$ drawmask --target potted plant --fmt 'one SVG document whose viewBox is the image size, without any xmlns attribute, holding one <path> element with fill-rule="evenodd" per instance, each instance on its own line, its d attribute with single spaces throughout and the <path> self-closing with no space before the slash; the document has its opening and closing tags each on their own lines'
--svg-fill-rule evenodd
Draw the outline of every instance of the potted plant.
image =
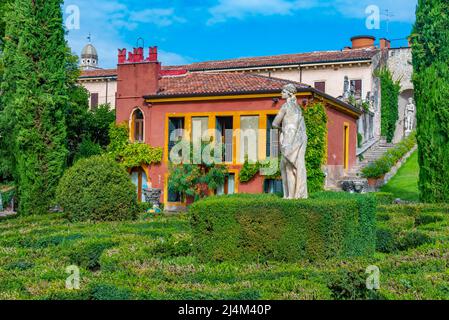
<svg viewBox="0 0 449 320">
<path fill-rule="evenodd" d="M 364 177 L 368 179 L 368 185 L 372 187 L 374 187 L 378 186 L 380 179 L 381 181 L 384 179 L 385 175 L 390 169 L 390 165 L 387 159 L 379 159 L 379 160 L 369 165 L 362 170 L 362 173 Z"/>
</svg>

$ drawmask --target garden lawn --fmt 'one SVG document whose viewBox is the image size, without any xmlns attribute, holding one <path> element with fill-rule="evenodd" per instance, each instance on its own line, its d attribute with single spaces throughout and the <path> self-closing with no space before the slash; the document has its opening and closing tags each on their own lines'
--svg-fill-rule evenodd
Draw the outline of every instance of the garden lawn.
<svg viewBox="0 0 449 320">
<path fill-rule="evenodd" d="M 449 299 L 449 207 L 424 207 L 420 205 L 412 207 L 392 206 L 381 207 L 378 219 L 381 240 L 378 253 L 372 258 L 348 260 L 330 260 L 316 265 L 306 261 L 299 263 L 270 262 L 266 263 L 201 263 L 191 253 L 190 225 L 186 216 L 143 218 L 135 222 L 107 223 L 81 223 L 71 224 L 61 215 L 51 215 L 9 218 L 0 220 L 0 299 L 238 299 Z M 375 293 L 366 289 L 366 268 L 371 265 L 377 265 L 381 271 L 381 289 Z M 65 288 L 67 275 L 66 268 L 71 265 L 78 265 L 81 269 L 81 290 L 70 291 Z"/>
<path fill-rule="evenodd" d="M 419 175 L 418 152 L 415 152 L 408 160 L 399 170 L 395 177 L 392 178 L 382 189 L 383 192 L 391 193 L 396 197 L 406 201 L 419 202 L 419 196 L 418 183 Z"/>
</svg>

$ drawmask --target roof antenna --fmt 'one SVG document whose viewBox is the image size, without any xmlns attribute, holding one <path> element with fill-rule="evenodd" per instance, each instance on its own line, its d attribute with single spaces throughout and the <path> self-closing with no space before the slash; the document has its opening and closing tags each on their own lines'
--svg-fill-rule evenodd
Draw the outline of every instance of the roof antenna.
<svg viewBox="0 0 449 320">
<path fill-rule="evenodd" d="M 136 47 L 139 48 L 139 42 L 143 43 L 142 44 L 142 48 L 146 47 L 145 46 L 145 42 L 143 38 L 141 37 L 139 37 L 136 42 Z"/>
<path fill-rule="evenodd" d="M 391 18 L 395 16 L 394 14 L 390 13 L 390 11 L 391 10 L 387 9 L 383 11 L 385 11 L 385 14 L 383 14 L 386 18 L 387 32 L 386 30 L 387 34 L 389 34 L 389 25 L 391 21 Z"/>
</svg>

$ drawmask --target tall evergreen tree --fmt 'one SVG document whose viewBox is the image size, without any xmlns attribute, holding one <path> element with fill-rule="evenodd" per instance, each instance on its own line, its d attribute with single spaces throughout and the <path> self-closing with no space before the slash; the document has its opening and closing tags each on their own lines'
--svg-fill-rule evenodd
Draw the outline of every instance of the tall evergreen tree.
<svg viewBox="0 0 449 320">
<path fill-rule="evenodd" d="M 420 180 L 419 184 L 421 195 L 421 200 L 425 202 L 449 202 L 449 0 L 419 0 L 416 15 L 416 21 L 412 36 L 412 43 L 414 74 L 415 95 L 417 107 L 417 136 L 419 148 Z"/>
<path fill-rule="evenodd" d="M 65 167 L 67 154 L 65 113 L 68 101 L 67 72 L 68 54 L 65 40 L 61 8 L 62 0 L 14 0 L 14 10 L 7 12 L 3 61 L 5 66 L 2 84 L 2 101 L 4 108 L 2 112 L 3 133 L 7 135 L 6 140 L 13 158 L 13 174 L 18 187 L 19 211 L 26 214 L 47 212 L 54 197 L 55 189 Z"/>
</svg>

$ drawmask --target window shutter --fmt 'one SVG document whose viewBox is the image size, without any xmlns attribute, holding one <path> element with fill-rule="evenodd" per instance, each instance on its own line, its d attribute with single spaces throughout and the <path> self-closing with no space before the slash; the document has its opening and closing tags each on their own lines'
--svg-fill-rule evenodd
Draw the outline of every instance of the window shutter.
<svg viewBox="0 0 449 320">
<path fill-rule="evenodd" d="M 324 82 L 315 82 L 314 86 L 315 88 L 316 89 L 324 93 L 325 93 L 326 87 L 326 83 Z"/>
<path fill-rule="evenodd" d="M 91 93 L 91 109 L 96 109 L 98 107 L 99 99 L 99 94 L 97 93 Z"/>
</svg>

